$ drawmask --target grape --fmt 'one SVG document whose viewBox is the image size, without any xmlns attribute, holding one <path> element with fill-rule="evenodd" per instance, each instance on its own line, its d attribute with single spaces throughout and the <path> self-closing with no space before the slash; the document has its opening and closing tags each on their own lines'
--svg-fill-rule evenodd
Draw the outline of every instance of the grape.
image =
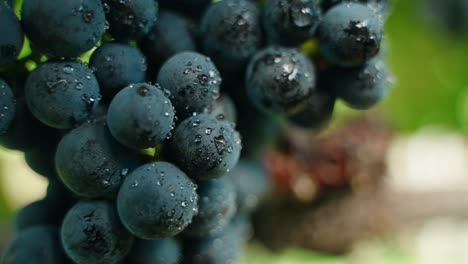
<svg viewBox="0 0 468 264">
<path fill-rule="evenodd" d="M 65 204 L 70 207 L 76 203 L 77 199 L 77 197 L 71 192 L 70 192 L 60 179 L 57 177 L 51 177 L 47 180 L 49 180 L 49 185 L 48 183 L 47 190 L 46 199 L 49 199 L 53 201 L 60 201 L 60 202 Z"/>
<path fill-rule="evenodd" d="M 132 172 L 125 180 L 119 192 L 117 199 L 118 212 L 123 223 L 136 237 L 144 239 L 159 239 L 173 236 L 181 232 L 191 221 L 197 210 L 197 203 L 198 197 L 196 193 L 196 185 L 187 177 L 185 173 L 175 166 L 167 162 L 154 162 L 143 165 Z"/>
<path fill-rule="evenodd" d="M 238 212 L 243 213 L 249 213 L 253 211 L 272 189 L 272 184 L 267 173 L 259 161 L 255 160 L 242 159 L 238 164 L 231 172 L 228 176 L 234 187 L 236 194 L 236 203 Z"/>
<path fill-rule="evenodd" d="M 383 61 L 379 57 L 371 60 L 361 67 L 337 69 L 329 73 L 330 77 L 329 84 L 338 97 L 342 99 L 352 107 L 358 109 L 367 109 L 373 106 L 382 100 L 388 94 L 388 76 L 387 69 Z"/>
<path fill-rule="evenodd" d="M 210 113 L 212 116 L 223 119 L 230 122 L 235 123 L 237 119 L 237 112 L 236 107 L 234 102 L 229 95 L 225 94 L 221 94 L 215 101 L 211 110 Z"/>
<path fill-rule="evenodd" d="M 321 18 L 321 8 L 316 0 L 266 0 L 263 15 L 263 22 L 268 40 L 272 43 L 291 46 L 300 44 L 313 36 Z"/>
<path fill-rule="evenodd" d="M 138 163 L 136 155 L 116 142 L 110 134 L 107 128 L 102 122 L 93 124 L 85 124 L 73 130 L 63 137 L 58 145 L 55 157 L 56 170 L 60 178 L 68 188 L 77 195 L 87 198 L 113 198 L 116 196 L 120 186 L 126 176 L 133 167 Z"/>
<path fill-rule="evenodd" d="M 237 213 L 231 221 L 228 226 L 229 230 L 224 232 L 231 232 L 232 236 L 236 239 L 237 239 L 238 243 L 243 244 L 253 237 L 253 227 L 251 223 L 250 216 L 250 214 L 242 213 Z"/>
<path fill-rule="evenodd" d="M 151 0 L 103 0 L 103 2 L 107 12 L 106 17 L 109 22 L 109 31 L 113 37 L 119 40 L 139 39 L 148 33 L 155 23 L 157 18 L 158 6 L 157 1 Z"/>
<path fill-rule="evenodd" d="M 60 227 L 62 221 L 65 214 L 70 207 L 63 206 L 55 201 L 51 201 L 47 198 L 45 199 L 39 200 L 29 204 L 19 210 L 16 216 L 15 223 L 16 231 L 22 231 L 34 226 L 43 225 L 48 225 L 58 227 Z"/>
<path fill-rule="evenodd" d="M 15 61 L 18 56 L 19 55 L 23 45 L 24 37 L 22 29 L 17 17 L 14 12 L 10 7 L 7 2 L 0 1 L 0 25 L 2 25 L 0 28 L 0 36 L 2 36 L 0 39 L 0 67 L 4 66 L 11 63 Z"/>
<path fill-rule="evenodd" d="M 73 61 L 52 61 L 44 64 L 39 67 L 30 74 L 27 80 L 25 90 L 25 96 L 28 107 L 33 115 L 43 123 L 54 128 L 66 129 L 71 128 L 85 121 L 96 106 L 101 97 L 98 83 L 93 73 L 86 66 L 79 62 Z"/>
<path fill-rule="evenodd" d="M 147 35 L 141 41 L 140 46 L 142 50 L 148 58 L 153 67 L 159 68 L 167 59 L 180 52 L 185 51 L 193 51 L 196 49 L 194 40 L 190 28 L 190 23 L 185 17 L 167 10 L 161 10 L 157 22 Z"/>
<path fill-rule="evenodd" d="M 323 11 L 327 11 L 332 7 L 343 2 L 346 2 L 343 0 L 321 0 L 321 2 L 320 3 L 323 10 Z M 354 0 L 350 0 L 349 2 L 353 1 Z"/>
<path fill-rule="evenodd" d="M 88 117 L 88 119 L 83 123 L 96 123 L 105 121 L 106 117 L 107 117 L 108 107 L 108 106 L 101 101 L 93 110 Z"/>
<path fill-rule="evenodd" d="M 0 78 L 0 107 L 1 105 L 0 114 L 0 135 L 5 134 L 8 129 L 14 118 L 15 112 L 15 99 L 12 91 L 10 87 L 4 80 Z"/>
<path fill-rule="evenodd" d="M 5 134 L 0 136 L 0 144 L 5 147 L 11 149 L 25 151 L 30 151 L 43 144 L 50 144 L 54 142 L 57 134 L 52 128 L 46 126 L 37 120 L 30 112 L 23 97 L 21 97 L 16 99 L 15 110 L 15 116 Z"/>
<path fill-rule="evenodd" d="M 33 226 L 44 225 L 48 225 L 53 226 L 60 227 L 63 219 L 67 211 L 70 209 L 71 205 L 64 197 L 56 197 L 46 196 L 44 199 L 36 201 L 27 205 L 18 211 L 15 222 L 17 231 L 25 230 Z"/>
<path fill-rule="evenodd" d="M 270 47 L 260 51 L 252 58 L 247 69 L 245 84 L 249 98 L 258 108 L 266 112 L 283 115 L 291 114 L 298 111 L 298 109 L 306 100 L 315 88 L 315 69 L 313 64 L 300 52 L 296 49 L 283 48 L 277 47 Z"/>
<path fill-rule="evenodd" d="M 291 123 L 297 126 L 310 129 L 315 129 L 317 130 L 327 125 L 331 119 L 333 114 L 335 102 L 335 96 L 329 93 L 325 92 L 321 90 L 315 90 L 311 95 L 307 101 L 306 105 L 301 111 L 290 116 L 288 118 Z"/>
<path fill-rule="evenodd" d="M 361 65 L 366 61 L 377 55 L 380 49 L 383 27 L 383 22 L 380 16 L 370 8 L 362 4 L 348 3 L 343 3 L 332 7 L 324 16 L 317 30 L 317 34 L 323 56 L 332 63 L 341 66 L 347 67 Z"/>
<path fill-rule="evenodd" d="M 103 6 L 100 0 L 73 0 L 61 1 L 59 5 L 56 1 L 31 0 L 24 0 L 21 12 L 23 29 L 31 42 L 34 48 L 51 56 L 71 58 L 78 56 L 94 47 L 99 41 L 105 30 L 105 16 Z"/>
<path fill-rule="evenodd" d="M 126 259 L 126 263 L 139 264 L 146 264 L 150 263 L 155 264 L 174 264 L 179 263 L 182 256 L 181 247 L 177 240 L 173 239 L 153 240 L 141 240 L 137 239 L 134 243 L 133 247 Z"/>
<path fill-rule="evenodd" d="M 177 11 L 189 16 L 196 18 L 198 18 L 203 15 L 204 11 L 205 11 L 212 1 L 213 0 L 159 0 L 160 5 L 162 8 L 166 8 Z"/>
<path fill-rule="evenodd" d="M 389 0 L 322 0 L 321 5 L 322 7 L 325 11 L 336 5 L 340 3 L 353 2 L 359 2 L 367 5 L 381 12 L 383 12 L 387 11 L 389 4 Z"/>
<path fill-rule="evenodd" d="M 170 100 L 165 96 L 163 91 L 158 87 L 145 83 L 131 85 L 125 88 L 116 95 L 110 104 L 107 116 L 107 121 L 111 134 L 122 144 L 130 148 L 142 149 L 154 147 L 168 137 L 173 127 L 175 112 Z"/>
<path fill-rule="evenodd" d="M 144 82 L 146 78 L 146 72 L 147 68 L 146 59 L 138 48 L 126 44 L 114 43 L 105 43 L 95 50 L 90 59 L 90 66 L 94 73 L 99 83 L 101 92 L 107 99 L 111 99 L 123 88 L 131 84 Z"/>
<path fill-rule="evenodd" d="M 208 114 L 201 114 L 186 119 L 179 124 L 175 130 L 173 136 L 167 146 L 167 158 L 173 161 L 192 178 L 198 180 L 204 180 L 216 178 L 223 176 L 229 172 L 235 165 L 239 159 L 241 147 L 241 142 L 240 135 L 235 131 L 231 125 L 225 121 L 217 119 Z"/>
<path fill-rule="evenodd" d="M 67 255 L 77 264 L 116 263 L 124 258 L 131 248 L 133 241 L 133 236 L 125 229 L 120 221 L 113 204 L 102 201 L 82 201 L 73 206 L 66 215 L 61 228 L 61 239 Z"/>
<path fill-rule="evenodd" d="M 54 158 L 58 142 L 58 138 L 52 142 L 48 142 L 40 145 L 33 149 L 25 152 L 25 160 L 29 167 L 37 173 L 47 178 L 54 177 L 56 176 L 55 163 Z"/>
<path fill-rule="evenodd" d="M 246 64 L 248 60 L 262 45 L 262 32 L 260 22 L 260 11 L 256 5 L 246 0 L 226 0 L 212 3 L 202 18 L 200 25 L 200 33 L 203 37 L 201 44 L 203 52 L 212 59 L 222 72 L 227 72 L 238 71 Z"/>
<path fill-rule="evenodd" d="M 244 231 L 245 231 L 240 223 L 231 223 L 219 233 L 213 236 L 202 238 L 193 238 L 185 240 L 183 246 L 183 254 L 184 258 L 182 263 L 187 264 L 205 264 L 228 263 L 237 263 L 240 257 L 240 253 L 242 248 Z"/>
<path fill-rule="evenodd" d="M 183 119 L 196 113 L 200 113 L 207 112 L 211 109 L 215 99 L 219 96 L 219 88 L 221 83 L 221 79 L 218 71 L 216 67 L 209 58 L 198 53 L 192 52 L 182 52 L 173 56 L 163 64 L 158 75 L 158 82 L 162 88 L 167 89 L 171 92 L 171 101 L 173 102 L 179 118 Z"/>
<path fill-rule="evenodd" d="M 15 0 L 4 0 L 4 1 L 8 6 L 13 7 L 14 5 L 13 1 Z"/>
<path fill-rule="evenodd" d="M 196 237 L 206 237 L 214 234 L 226 226 L 236 211 L 236 193 L 232 184 L 229 180 L 225 178 L 216 179 L 199 182 L 197 192 L 199 196 L 198 209 L 198 214 L 194 217 L 192 222 L 184 232 L 185 235 Z"/>
<path fill-rule="evenodd" d="M 15 239 L 9 243 L 2 255 L 0 263 L 5 264 L 34 264 L 38 263 L 57 264 L 65 263 L 66 259 L 61 246 L 58 229 L 56 227 L 43 225 L 39 225 L 24 230 L 18 233 Z"/>
<path fill-rule="evenodd" d="M 238 104 L 239 113 L 238 115 L 243 118 L 239 118 L 237 129 L 242 136 L 243 147 L 242 152 L 243 157 L 258 158 L 262 158 L 266 151 L 273 147 L 277 140 L 280 133 L 280 126 L 275 118 L 260 111 L 255 107 L 248 104 Z"/>
<path fill-rule="evenodd" d="M 447 32 L 452 33 L 454 37 L 464 36 L 468 30 L 468 2 L 464 0 L 441 1 L 433 0 L 425 0 L 421 2 L 425 5 L 423 6 L 430 21 L 439 26 Z"/>
</svg>

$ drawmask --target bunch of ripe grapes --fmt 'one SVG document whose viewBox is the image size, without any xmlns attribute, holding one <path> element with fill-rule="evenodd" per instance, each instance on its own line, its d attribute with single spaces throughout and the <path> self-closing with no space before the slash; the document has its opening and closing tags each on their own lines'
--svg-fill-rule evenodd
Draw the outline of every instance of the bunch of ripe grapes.
<svg viewBox="0 0 468 264">
<path fill-rule="evenodd" d="M 351 108 L 368 109 L 384 98 L 388 90 L 388 74 L 381 49 L 384 25 L 389 3 L 384 0 L 267 0 L 258 2 L 246 0 L 30 0 L 16 1 L 0 0 L 0 143 L 3 147 L 24 152 L 26 161 L 32 169 L 49 180 L 46 198 L 23 207 L 17 214 L 15 225 L 16 235 L 2 255 L 0 264 L 24 263 L 238 263 L 243 247 L 251 235 L 250 215 L 269 192 L 271 183 L 262 165 L 263 152 L 274 144 L 279 126 L 293 126 L 315 131 L 325 126 L 332 117 L 336 100 L 344 100 Z M 20 56 L 24 43 L 29 43 L 32 52 Z"/>
</svg>

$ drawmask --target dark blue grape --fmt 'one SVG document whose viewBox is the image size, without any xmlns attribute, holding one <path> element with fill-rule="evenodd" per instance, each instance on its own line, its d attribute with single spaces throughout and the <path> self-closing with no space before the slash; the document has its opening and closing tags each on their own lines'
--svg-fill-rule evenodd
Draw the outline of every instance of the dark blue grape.
<svg viewBox="0 0 468 264">
<path fill-rule="evenodd" d="M 332 118 L 334 109 L 335 101 L 335 96 L 329 93 L 319 90 L 317 90 L 312 93 L 307 102 L 305 106 L 301 111 L 290 116 L 288 118 L 291 123 L 297 126 L 310 129 L 314 129 L 318 130 L 326 126 Z"/>
<path fill-rule="evenodd" d="M 263 199 L 268 195 L 272 188 L 272 184 L 270 179 L 261 162 L 254 160 L 242 159 L 228 176 L 231 181 L 236 192 L 236 202 L 239 213 L 249 213 L 256 209 Z"/>
<path fill-rule="evenodd" d="M 78 203 L 70 209 L 63 222 L 61 230 L 61 235 L 63 246 L 67 255 L 77 264 L 87 264 L 116 263 L 124 258 L 131 248 L 133 241 L 133 237 L 124 227 L 120 221 L 116 210 L 113 204 L 102 201 L 84 201 Z"/>
<path fill-rule="evenodd" d="M 320 42 L 320 48 L 323 55 L 327 60 L 334 64 L 347 67 L 361 65 L 379 53 L 383 30 L 383 24 L 382 17 L 375 11 L 366 5 L 354 3 L 341 3 L 330 9 L 324 16 L 317 30 L 317 35 Z"/>
<path fill-rule="evenodd" d="M 142 166 L 134 170 L 127 178 L 124 182 L 119 192 L 117 199 L 118 212 L 123 223 L 135 236 L 144 239 L 159 239 L 173 236 L 179 233 L 189 224 L 196 213 L 198 197 L 196 193 L 196 185 L 187 177 L 185 173 L 170 163 L 164 162 L 153 162 Z"/>
<path fill-rule="evenodd" d="M 242 152 L 242 157 L 248 157 L 261 159 L 266 151 L 273 147 L 278 138 L 280 130 L 280 122 L 278 122 L 277 117 L 261 111 L 251 103 L 246 93 L 245 84 L 244 79 L 228 82 L 223 82 L 223 87 L 220 89 L 228 92 L 228 93 L 234 101 L 237 111 L 237 119 L 236 128 L 242 136 L 242 143 L 243 147 Z"/>
<path fill-rule="evenodd" d="M 452 34 L 456 37 L 464 36 L 468 31 L 468 2 L 464 0 L 441 1 L 437 0 L 425 0 L 421 1 L 430 22 L 444 30 Z"/>
<path fill-rule="evenodd" d="M 41 225 L 48 225 L 59 226 L 63 219 L 63 215 L 67 212 L 63 212 L 62 216 L 60 217 L 56 209 L 45 200 L 40 200 L 31 203 L 27 205 L 19 210 L 16 216 L 15 221 L 16 230 L 20 231 L 28 228 L 32 226 Z"/>
<path fill-rule="evenodd" d="M 171 98 L 179 118 L 183 119 L 196 113 L 200 113 L 207 112 L 211 109 L 215 99 L 219 96 L 219 89 L 221 82 L 221 77 L 216 67 L 209 58 L 198 53 L 194 52 L 182 52 L 173 56 L 162 65 L 157 80 L 161 87 L 171 92 Z"/>
<path fill-rule="evenodd" d="M 27 106 L 24 98 L 21 97 L 16 99 L 15 110 L 15 116 L 6 133 L 0 136 L 0 144 L 5 147 L 11 149 L 25 151 L 29 151 L 33 150 L 39 146 L 45 144 L 53 144 L 57 136 L 57 131 L 45 125 L 37 120 L 30 112 Z"/>
<path fill-rule="evenodd" d="M 64 217 L 67 212 L 74 204 L 75 200 L 60 182 L 56 179 L 51 179 L 47 190 L 47 194 L 45 198 L 34 202 L 24 207 L 18 211 L 15 221 L 15 226 L 17 231 L 21 231 L 33 226 L 42 225 L 47 225 L 60 227 Z"/>
<path fill-rule="evenodd" d="M 277 47 L 269 47 L 257 53 L 251 60 L 247 69 L 245 84 L 248 96 L 253 103 L 260 109 L 266 112 L 283 115 L 297 112 L 315 88 L 315 68 L 311 61 L 303 54 L 296 49 L 283 48 Z"/>
<path fill-rule="evenodd" d="M 272 43 L 283 45 L 290 45 L 292 46 L 300 44 L 313 36 L 321 18 L 322 12 L 317 0 L 266 0 L 263 15 L 263 22 L 268 40 Z"/>
<path fill-rule="evenodd" d="M 256 5 L 246 0 L 225 0 L 211 4 L 211 5 L 205 13 L 200 23 L 200 33 L 202 37 L 201 42 L 203 52 L 213 60 L 218 68 L 223 72 L 228 72 L 237 71 L 243 68 L 249 59 L 262 45 L 262 32 L 260 22 L 260 11 Z"/>
<path fill-rule="evenodd" d="M 334 6 L 341 3 L 358 2 L 363 3 L 361 4 L 366 4 L 371 7 L 381 12 L 384 12 L 388 10 L 390 0 L 322 0 L 321 5 L 324 11 L 328 10 Z"/>
<path fill-rule="evenodd" d="M 231 221 L 228 226 L 228 231 L 232 233 L 235 238 L 237 239 L 239 244 L 245 244 L 248 240 L 252 238 L 254 234 L 254 230 L 251 222 L 250 215 L 251 214 L 245 213 L 240 213 L 238 212 Z"/>
<path fill-rule="evenodd" d="M 59 201 L 65 204 L 70 207 L 75 204 L 78 198 L 71 192 L 70 192 L 60 179 L 57 177 L 51 177 L 48 179 L 49 183 L 47 187 L 47 191 L 46 198 L 55 201 Z"/>
<path fill-rule="evenodd" d="M 25 160 L 29 167 L 38 174 L 48 178 L 52 177 L 56 177 L 57 174 L 55 168 L 55 162 L 54 158 L 57 146 L 59 139 L 57 135 L 57 139 L 52 142 L 48 142 L 40 145 L 35 148 L 25 152 Z"/>
<path fill-rule="evenodd" d="M 69 58 L 78 56 L 94 47 L 101 38 L 105 30 L 105 16 L 103 6 L 100 0 L 69 0 L 58 3 L 53 1 L 33 0 L 24 0 L 21 13 L 23 27 L 26 34 L 35 48 L 49 55 Z"/>
<path fill-rule="evenodd" d="M 391 4 L 391 0 L 358 0 L 362 3 L 366 3 L 370 6 L 375 8 L 379 11 L 384 12 L 388 11 L 389 8 Z"/>
<path fill-rule="evenodd" d="M 11 63 L 15 61 L 18 56 L 19 55 L 23 45 L 24 37 L 22 29 L 17 17 L 14 12 L 10 7 L 7 2 L 0 1 L 0 36 L 2 36 L 0 39 L 0 67 L 4 66 Z"/>
<path fill-rule="evenodd" d="M 141 240 L 137 239 L 134 243 L 133 247 L 126 259 L 125 263 L 140 264 L 178 264 L 182 256 L 181 247 L 178 241 L 174 239 L 152 240 Z"/>
<path fill-rule="evenodd" d="M 40 66 L 30 74 L 27 80 L 25 88 L 25 96 L 27 104 L 32 114 L 43 123 L 51 127 L 65 129 L 71 128 L 85 121 L 96 106 L 101 97 L 98 83 L 92 71 L 80 62 L 72 61 L 59 61 L 55 62 L 48 62 Z"/>
<path fill-rule="evenodd" d="M 221 94 L 219 98 L 216 99 L 210 112 L 211 115 L 220 119 L 223 119 L 230 122 L 235 123 L 236 123 L 237 117 L 237 112 L 236 107 L 234 102 L 229 95 L 225 94 Z"/>
<path fill-rule="evenodd" d="M 102 94 L 108 99 L 110 99 L 122 89 L 131 84 L 144 82 L 146 77 L 146 72 L 147 68 L 146 59 L 139 49 L 130 45 L 117 43 L 105 43 L 95 50 L 90 59 L 90 66 L 94 73 L 99 83 Z"/>
<path fill-rule="evenodd" d="M 147 35 L 142 40 L 140 44 L 141 49 L 147 57 L 151 66 L 157 69 L 168 59 L 179 52 L 186 51 L 195 51 L 196 49 L 194 40 L 190 28 L 189 21 L 184 17 L 176 13 L 165 10 L 161 10 L 157 22 Z"/>
<path fill-rule="evenodd" d="M 4 0 L 4 1 L 8 6 L 13 7 L 14 5 L 14 0 Z"/>
<path fill-rule="evenodd" d="M 15 99 L 12 91 L 10 87 L 4 80 L 0 78 L 0 136 L 6 133 L 14 118 L 15 114 Z"/>
<path fill-rule="evenodd" d="M 88 118 L 86 121 L 86 123 L 94 123 L 104 121 L 106 120 L 106 118 L 108 110 L 108 107 L 102 100 L 94 109 L 88 117 Z"/>
<path fill-rule="evenodd" d="M 343 2 L 345 2 L 345 0 L 321 0 L 320 2 L 321 8 L 322 6 L 323 11 L 327 11 L 334 6 Z M 348 0 L 350 1 L 346 1 L 346 2 L 350 2 L 354 0 Z"/>
<path fill-rule="evenodd" d="M 130 148 L 141 149 L 154 147 L 168 137 L 173 127 L 175 113 L 171 101 L 167 98 L 162 90 L 155 86 L 145 83 L 129 85 L 121 91 L 115 96 L 110 105 L 107 116 L 107 121 L 111 134 L 122 144 Z"/>
<path fill-rule="evenodd" d="M 243 118 L 239 118 L 236 128 L 243 137 L 242 140 L 243 145 L 242 154 L 243 157 L 262 158 L 266 151 L 270 150 L 276 142 L 280 134 L 280 124 L 274 117 L 258 110 L 257 108 L 253 106 L 247 101 L 243 104 L 238 104 L 239 116 Z"/>
<path fill-rule="evenodd" d="M 39 263 L 56 264 L 61 264 L 67 261 L 60 242 L 59 232 L 57 228 L 52 226 L 39 225 L 24 230 L 18 233 L 16 238 L 9 243 L 2 255 L 0 263 L 5 264 L 35 264 Z"/>
<path fill-rule="evenodd" d="M 387 95 L 389 86 L 387 69 L 385 64 L 379 57 L 371 60 L 362 66 L 354 68 L 347 68 L 337 69 L 330 72 L 329 81 L 330 88 L 334 91 L 336 95 L 352 107 L 358 109 L 367 109 L 373 106 L 382 100 Z"/>
<path fill-rule="evenodd" d="M 198 207 L 198 214 L 194 217 L 192 222 L 183 233 L 187 235 L 195 237 L 207 237 L 218 232 L 226 226 L 234 215 L 236 211 L 236 192 L 231 181 L 225 178 L 216 179 L 198 182 L 198 187 L 197 192 L 199 196 Z"/>
<path fill-rule="evenodd" d="M 109 31 L 113 37 L 119 40 L 139 39 L 148 33 L 155 23 L 157 18 L 158 8 L 158 3 L 154 0 L 103 0 L 103 2 L 107 12 L 106 17 L 109 22 Z"/>
<path fill-rule="evenodd" d="M 216 118 L 208 114 L 201 114 L 186 119 L 178 125 L 170 142 L 168 143 L 166 155 L 192 178 L 198 180 L 204 180 L 216 178 L 226 175 L 236 164 L 239 158 L 241 149 L 241 141 L 239 133 L 227 122 Z"/>
<path fill-rule="evenodd" d="M 88 198 L 99 198 L 101 197 L 112 198 L 116 196 L 120 186 L 129 171 L 134 167 L 137 162 L 136 155 L 116 142 L 108 131 L 107 127 L 101 123 L 94 124 L 85 124 L 71 131 L 59 142 L 55 156 L 55 160 L 56 170 L 60 178 L 68 188 L 77 195 Z"/>
<path fill-rule="evenodd" d="M 159 3 L 162 8 L 167 8 L 182 13 L 186 15 L 194 18 L 198 18 L 202 16 L 205 11 L 212 1 L 213 0 L 158 0 Z"/>
<path fill-rule="evenodd" d="M 238 263 L 242 250 L 242 248 L 245 242 L 245 222 L 241 221 L 235 221 L 237 222 L 232 222 L 216 235 L 204 238 L 196 238 L 186 239 L 183 244 L 183 254 L 184 258 L 182 263 L 187 264 L 203 264 L 234 263 Z"/>
</svg>

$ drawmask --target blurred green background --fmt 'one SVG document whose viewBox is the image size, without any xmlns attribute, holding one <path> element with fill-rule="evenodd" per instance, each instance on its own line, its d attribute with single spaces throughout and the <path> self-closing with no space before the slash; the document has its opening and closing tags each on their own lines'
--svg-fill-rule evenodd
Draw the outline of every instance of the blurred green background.
<svg viewBox="0 0 468 264">
<path fill-rule="evenodd" d="M 391 14 L 386 22 L 385 51 L 388 63 L 393 74 L 391 92 L 386 101 L 374 110 L 382 113 L 386 120 L 391 124 L 402 134 L 408 134 L 413 133 L 423 128 L 432 127 L 440 128 L 468 136 L 468 38 L 449 34 L 436 25 L 428 23 L 423 11 L 421 0 L 389 0 L 393 2 Z M 312 263 L 329 264 L 342 263 L 364 263 L 351 256 L 340 257 L 323 255 L 298 249 L 292 249 L 282 253 L 274 254 L 269 252 L 257 245 L 251 245 L 246 255 L 246 263 L 253 263 L 287 264 Z M 372 241 L 377 245 L 379 258 L 374 262 L 365 262 L 381 264 L 408 263 L 417 263 L 411 253 L 405 252 L 391 242 L 387 241 Z M 2 190 L 3 179 L 0 183 L 0 227 L 9 226 L 15 210 L 15 205 L 8 203 L 4 196 L 8 193 Z M 340 102 L 337 108 L 337 116 L 349 116 L 360 115 L 362 112 L 350 110 Z M 1 176 L 6 173 L 4 169 L 7 164 L 0 164 L 2 171 Z M 17 177 L 17 175 L 5 175 L 5 177 Z M 3 163 L 9 162 L 3 158 Z"/>
<path fill-rule="evenodd" d="M 396 79 L 396 83 L 390 96 L 381 107 L 390 121 L 403 132 L 412 132 L 424 126 L 440 126 L 468 134 L 468 39 L 462 35 L 452 35 L 443 30 L 440 25 L 428 23 L 421 4 L 422 0 L 400 0 L 395 2 L 393 12 L 388 20 L 386 31 L 389 45 L 388 61 Z"/>
</svg>

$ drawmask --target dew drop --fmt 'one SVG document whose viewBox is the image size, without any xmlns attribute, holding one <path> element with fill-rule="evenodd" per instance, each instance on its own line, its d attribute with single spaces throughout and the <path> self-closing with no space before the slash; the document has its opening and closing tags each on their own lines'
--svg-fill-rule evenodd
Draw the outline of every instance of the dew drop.
<svg viewBox="0 0 468 264">
<path fill-rule="evenodd" d="M 63 67 L 62 71 L 67 74 L 72 74 L 74 72 L 74 68 L 70 65 L 68 64 Z"/>
<path fill-rule="evenodd" d="M 75 87 L 77 90 L 81 90 L 83 87 L 83 83 L 79 82 L 77 82 Z"/>
</svg>

